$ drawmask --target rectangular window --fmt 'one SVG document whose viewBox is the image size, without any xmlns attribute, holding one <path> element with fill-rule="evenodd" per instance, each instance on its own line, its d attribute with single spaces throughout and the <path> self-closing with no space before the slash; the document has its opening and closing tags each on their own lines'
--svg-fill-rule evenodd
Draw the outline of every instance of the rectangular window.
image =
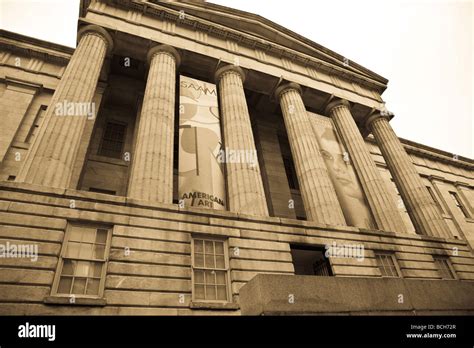
<svg viewBox="0 0 474 348">
<path fill-rule="evenodd" d="M 456 279 L 455 273 L 453 268 L 448 258 L 447 257 L 437 256 L 433 256 L 436 265 L 439 273 L 442 279 Z"/>
<path fill-rule="evenodd" d="M 69 224 L 66 233 L 53 288 L 53 295 L 74 295 L 84 297 L 101 297 L 103 293 L 105 279 L 106 263 L 110 246 L 111 234 L 111 229 L 106 227 L 97 227 L 85 225 L 81 225 Z"/>
<path fill-rule="evenodd" d="M 30 143 L 32 143 L 33 138 L 37 133 L 40 126 L 43 120 L 45 111 L 46 111 L 47 107 L 46 105 L 41 105 L 35 117 L 32 125 L 26 137 L 25 142 Z"/>
<path fill-rule="evenodd" d="M 283 157 L 284 166 L 290 189 L 294 189 L 299 190 L 299 186 L 296 173 L 295 167 L 293 162 L 291 158 L 287 157 Z"/>
<path fill-rule="evenodd" d="M 327 276 L 331 276 L 333 275 L 329 261 L 325 256 L 325 250 L 321 248 L 314 247 L 301 245 L 290 245 L 291 251 L 292 261 L 295 271 L 295 275 L 304 275 Z"/>
<path fill-rule="evenodd" d="M 453 200 L 455 204 L 462 213 L 465 216 L 463 217 L 469 218 L 470 216 L 466 208 L 461 201 L 457 193 L 457 192 L 448 191 Z"/>
<path fill-rule="evenodd" d="M 395 255 L 393 253 L 383 252 L 376 252 L 375 255 L 377 264 L 383 277 L 401 277 L 401 272 L 398 265 Z"/>
<path fill-rule="evenodd" d="M 104 130 L 100 148 L 98 154 L 103 156 L 115 158 L 121 158 L 124 144 L 125 140 L 126 130 L 126 125 L 121 123 L 113 122 L 107 122 Z"/>
<path fill-rule="evenodd" d="M 295 167 L 293 159 L 291 153 L 289 142 L 287 136 L 282 134 L 278 134 L 278 141 L 286 175 L 290 189 L 299 190 L 299 185 Z"/>
<path fill-rule="evenodd" d="M 227 243 L 223 240 L 203 238 L 197 238 L 192 240 L 192 247 L 193 253 L 192 257 L 193 301 L 228 302 L 230 302 L 229 270 L 228 259 Z"/>
<path fill-rule="evenodd" d="M 435 202 L 437 207 L 439 211 L 439 212 L 443 214 L 444 212 L 441 206 L 439 201 L 436 196 L 434 191 L 431 186 L 426 186 L 427 189 L 434 202 Z"/>
</svg>

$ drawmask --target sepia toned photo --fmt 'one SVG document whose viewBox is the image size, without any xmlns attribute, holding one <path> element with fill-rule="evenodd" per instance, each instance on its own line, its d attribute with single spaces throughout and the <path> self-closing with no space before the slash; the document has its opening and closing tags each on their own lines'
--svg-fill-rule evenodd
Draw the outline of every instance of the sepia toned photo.
<svg viewBox="0 0 474 348">
<path fill-rule="evenodd" d="M 5 343 L 45 343 L 74 341 L 54 318 L 65 317 L 93 330 L 94 320 L 132 316 L 127 323 L 142 328 L 140 321 L 195 316 L 208 331 L 210 317 L 238 317 L 265 322 L 270 315 L 289 322 L 303 316 L 309 330 L 326 317 L 341 321 L 377 319 L 388 333 L 391 318 L 407 317 L 391 340 L 425 344 L 431 340 L 445 344 L 474 342 L 468 327 L 474 313 L 474 234 L 473 87 L 473 3 L 469 1 L 360 1 L 339 1 L 341 6 L 312 0 L 294 2 L 278 1 L 48 0 L 0 0 L 0 315 L 13 329 L 5 329 Z"/>
</svg>

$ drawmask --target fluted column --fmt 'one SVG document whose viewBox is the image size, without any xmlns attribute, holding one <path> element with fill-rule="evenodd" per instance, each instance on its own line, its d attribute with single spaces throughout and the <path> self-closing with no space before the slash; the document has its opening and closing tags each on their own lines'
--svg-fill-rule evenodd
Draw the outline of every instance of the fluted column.
<svg viewBox="0 0 474 348">
<path fill-rule="evenodd" d="M 337 100 L 329 104 L 326 108 L 326 112 L 332 119 L 349 153 L 351 161 L 353 164 L 374 218 L 379 229 L 387 231 L 406 233 L 407 231 L 398 209 L 393 198 L 388 191 L 386 184 L 383 179 L 373 160 L 362 136 L 351 114 L 348 101 L 343 100 Z"/>
<path fill-rule="evenodd" d="M 224 137 L 225 152 L 245 154 L 246 158 L 253 161 L 237 161 L 240 163 L 231 163 L 226 160 L 226 170 L 228 193 L 228 203 L 230 211 L 247 214 L 268 216 L 268 210 L 255 145 L 243 84 L 245 77 L 243 70 L 235 66 L 225 66 L 216 71 L 216 79 L 219 88 L 220 108 Z"/>
<path fill-rule="evenodd" d="M 395 183 L 406 205 L 407 210 L 417 231 L 423 234 L 440 237 L 449 237 L 448 227 L 440 213 L 415 167 L 400 141 L 393 130 L 388 119 L 377 113 L 370 117 L 366 123 L 367 127 L 371 130 L 386 162 Z"/>
<path fill-rule="evenodd" d="M 145 93 L 138 128 L 136 146 L 134 153 L 129 185 L 128 195 L 133 198 L 171 204 L 173 199 L 173 151 L 175 108 L 175 95 L 176 69 L 180 62 L 179 54 L 173 47 L 162 45 L 151 49 L 148 54 L 149 69 Z"/>
<path fill-rule="evenodd" d="M 281 108 L 298 179 L 305 209 L 308 220 L 315 221 L 330 225 L 346 225 L 345 220 L 333 186 L 331 181 L 311 125 L 310 120 L 304 105 L 301 95 L 301 89 L 297 84 L 291 83 L 279 87 L 276 91 L 275 94 L 280 103 Z"/>
<path fill-rule="evenodd" d="M 92 113 L 95 109 L 93 99 L 100 73 L 107 52 L 113 48 L 113 40 L 104 28 L 92 25 L 79 30 L 79 43 L 55 91 L 45 115 L 45 123 L 35 141 L 19 174 L 18 181 L 53 187 L 64 188 L 69 187 L 87 117 L 95 117 Z"/>
</svg>

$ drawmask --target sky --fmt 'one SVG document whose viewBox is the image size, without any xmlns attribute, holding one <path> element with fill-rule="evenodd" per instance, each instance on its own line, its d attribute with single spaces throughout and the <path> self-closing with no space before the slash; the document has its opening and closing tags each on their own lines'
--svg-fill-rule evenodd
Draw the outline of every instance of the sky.
<svg viewBox="0 0 474 348">
<path fill-rule="evenodd" d="M 391 124 L 398 136 L 459 155 L 474 158 L 473 134 L 474 130 L 474 92 L 473 85 L 474 63 L 474 0 L 290 0 L 212 0 L 211 2 L 258 14 L 316 42 L 389 79 L 388 87 L 382 96 L 388 109 L 396 115 Z M 0 28 L 68 46 L 75 47 L 79 0 L 0 0 Z"/>
</svg>

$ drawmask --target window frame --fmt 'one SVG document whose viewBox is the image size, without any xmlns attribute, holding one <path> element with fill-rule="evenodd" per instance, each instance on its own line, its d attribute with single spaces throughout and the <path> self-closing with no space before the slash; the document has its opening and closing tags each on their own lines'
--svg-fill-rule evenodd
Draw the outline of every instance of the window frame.
<svg viewBox="0 0 474 348">
<path fill-rule="evenodd" d="M 435 192 L 435 189 L 432 187 L 428 185 L 426 185 L 428 192 L 435 203 L 440 213 L 444 216 L 445 212 L 441 204 L 441 202 Z"/>
<path fill-rule="evenodd" d="M 448 191 L 449 194 L 454 202 L 455 205 L 458 210 L 462 213 L 463 217 L 467 219 L 471 218 L 471 215 L 469 211 L 462 200 L 461 200 L 460 196 L 457 191 Z"/>
<path fill-rule="evenodd" d="M 433 255 L 433 259 L 437 269 L 438 273 L 440 276 L 441 280 L 458 280 L 458 278 L 455 270 L 450 261 L 449 257 L 445 256 L 437 255 Z M 444 278 L 440 271 L 439 267 L 438 262 L 443 262 L 447 267 L 447 268 L 451 274 L 452 278 Z"/>
<path fill-rule="evenodd" d="M 37 136 L 38 135 L 38 131 L 44 119 L 44 115 L 47 109 L 47 105 L 42 104 L 38 109 L 35 115 L 34 119 L 26 136 L 24 142 L 32 144 L 32 140 L 33 136 Z"/>
<path fill-rule="evenodd" d="M 192 302 L 197 303 L 212 303 L 223 304 L 232 303 L 232 293 L 231 286 L 230 269 L 230 265 L 228 245 L 228 239 L 219 238 L 207 236 L 192 236 L 191 239 L 191 298 Z M 218 300 L 198 299 L 194 296 L 196 295 L 195 288 L 195 270 L 212 270 L 212 268 L 200 267 L 195 267 L 195 241 L 197 240 L 209 241 L 216 242 L 222 242 L 224 251 L 224 257 L 226 289 L 226 300 Z M 216 270 L 222 271 L 222 269 L 213 268 Z"/>
<path fill-rule="evenodd" d="M 385 251 L 374 251 L 374 255 L 376 260 L 377 266 L 380 271 L 382 275 L 382 278 L 403 278 L 403 275 L 399 266 L 397 258 L 395 254 L 395 252 Z M 379 264 L 378 259 L 378 255 L 389 256 L 390 256 L 391 259 L 395 267 L 397 274 L 397 276 L 388 276 L 383 274 L 380 267 L 382 266 L 385 271 L 385 268 L 384 264 L 380 265 Z"/>
<path fill-rule="evenodd" d="M 121 121 L 120 121 L 113 119 L 106 119 L 103 125 L 103 128 L 101 134 L 99 146 L 97 151 L 97 155 L 100 156 L 107 158 L 112 158 L 116 159 L 123 160 L 123 155 L 125 151 L 124 150 L 126 145 L 128 128 L 128 123 Z M 120 125 L 124 127 L 124 131 L 123 135 L 122 144 L 121 151 L 120 149 L 121 154 L 117 157 L 103 154 L 102 152 L 103 148 L 105 134 L 109 123 Z"/>
<path fill-rule="evenodd" d="M 107 225 L 99 225 L 92 223 L 68 222 L 64 235 L 61 250 L 58 261 L 51 290 L 50 296 L 54 297 L 69 298 L 73 297 L 77 298 L 96 299 L 104 297 L 105 284 L 108 264 L 113 230 L 113 226 Z M 102 262 L 103 264 L 99 286 L 99 291 L 97 295 L 77 294 L 68 294 L 58 293 L 58 289 L 63 269 L 65 256 L 71 233 L 73 227 L 79 227 L 100 229 L 104 229 L 108 231 L 104 252 L 104 260 L 84 259 L 73 259 L 92 262 Z M 67 261 L 71 259 L 66 257 Z"/>
</svg>

